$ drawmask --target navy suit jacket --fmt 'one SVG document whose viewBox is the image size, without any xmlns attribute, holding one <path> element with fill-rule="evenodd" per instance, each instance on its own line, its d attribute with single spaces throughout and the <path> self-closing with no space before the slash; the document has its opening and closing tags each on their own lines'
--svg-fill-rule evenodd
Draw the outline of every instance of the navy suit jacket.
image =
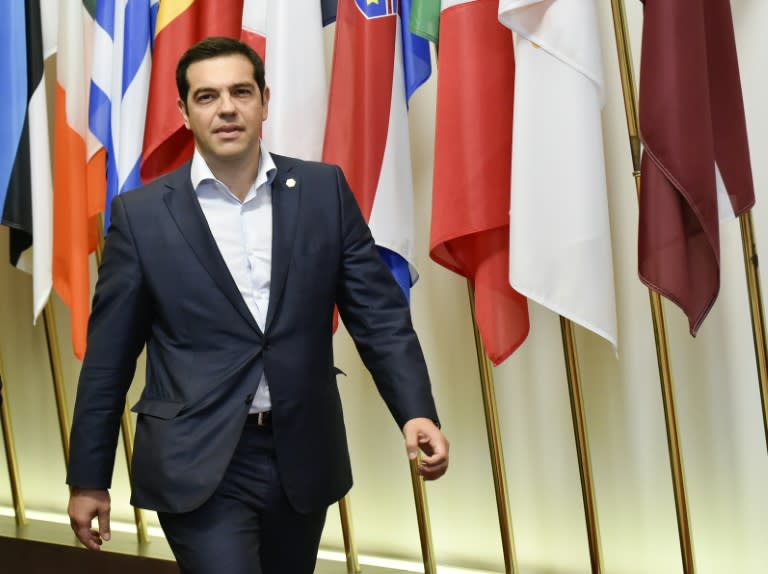
<svg viewBox="0 0 768 574">
<path fill-rule="evenodd" d="M 266 372 L 272 400 L 274 440 L 279 472 L 290 503 L 300 512 L 316 511 L 342 497 L 351 486 L 351 471 L 332 349 L 332 322 L 334 302 L 389 409 L 400 426 L 413 417 L 437 418 L 424 359 L 412 325 L 406 300 L 376 251 L 373 239 L 339 167 L 283 157 L 272 154 L 278 171 L 272 185 L 273 233 L 270 302 L 263 332 L 253 319 L 215 243 L 191 183 L 189 164 L 135 191 L 118 196 L 112 203 L 112 223 L 107 237 L 89 325 L 88 346 L 80 376 L 72 428 L 68 484 L 85 488 L 106 488 L 110 486 L 121 415 L 140 351 L 147 346 L 146 386 L 133 410 L 138 413 L 132 473 L 132 504 L 165 512 L 186 512 L 203 504 L 217 487 L 235 449 L 262 373 Z"/>
</svg>

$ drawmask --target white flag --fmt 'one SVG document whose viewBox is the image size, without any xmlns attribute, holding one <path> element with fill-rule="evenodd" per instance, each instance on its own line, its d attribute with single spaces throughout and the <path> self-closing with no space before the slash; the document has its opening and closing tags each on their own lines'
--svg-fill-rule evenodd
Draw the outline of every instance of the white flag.
<svg viewBox="0 0 768 574">
<path fill-rule="evenodd" d="M 324 51 L 321 3 L 316 0 L 269 0 L 266 7 L 266 81 L 273 97 L 269 105 L 269 116 L 264 125 L 264 140 L 269 151 L 303 159 L 319 161 L 322 153 L 328 94 Z"/>
<path fill-rule="evenodd" d="M 603 79 L 595 0 L 499 0 L 499 20 L 515 33 L 516 69 L 511 180 L 510 235 L 510 284 L 521 294 L 605 338 L 616 348 L 617 334 L 610 231 L 606 187 L 601 118 Z"/>
</svg>

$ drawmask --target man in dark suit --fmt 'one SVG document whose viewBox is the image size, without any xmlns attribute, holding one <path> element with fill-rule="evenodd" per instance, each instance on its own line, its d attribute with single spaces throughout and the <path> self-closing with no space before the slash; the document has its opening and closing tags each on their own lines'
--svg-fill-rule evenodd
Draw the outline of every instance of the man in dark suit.
<svg viewBox="0 0 768 574">
<path fill-rule="evenodd" d="M 189 49 L 177 65 L 179 108 L 197 146 L 191 162 L 140 189 L 115 198 L 89 326 L 88 348 L 80 376 L 72 430 L 68 482 L 71 486 L 69 512 L 73 528 L 83 544 L 94 550 L 109 537 L 109 492 L 120 419 L 139 353 L 147 346 L 146 387 L 133 410 L 138 413 L 132 476 L 132 504 L 156 511 L 183 572 L 206 574 L 271 573 L 312 573 L 327 507 L 348 492 L 352 480 L 332 347 L 333 308 L 335 304 L 392 415 L 403 430 L 408 454 L 412 459 L 419 448 L 426 453 L 419 470 L 428 480 L 443 475 L 448 465 L 448 443 L 439 429 L 424 358 L 412 326 L 405 298 L 378 255 L 371 235 L 339 167 L 268 154 L 260 140 L 261 124 L 267 117 L 269 97 L 262 61 L 248 46 L 232 39 L 210 38 Z M 98 517 L 99 531 L 90 530 L 93 517 Z"/>
</svg>

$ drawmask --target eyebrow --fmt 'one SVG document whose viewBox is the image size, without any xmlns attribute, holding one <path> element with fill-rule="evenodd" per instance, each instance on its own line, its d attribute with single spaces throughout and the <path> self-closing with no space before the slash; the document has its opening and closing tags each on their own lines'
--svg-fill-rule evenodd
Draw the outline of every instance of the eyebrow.
<svg viewBox="0 0 768 574">
<path fill-rule="evenodd" d="M 223 89 L 233 90 L 243 88 L 251 88 L 255 90 L 256 86 L 255 82 L 240 82 L 224 87 Z M 211 92 L 217 93 L 221 90 L 211 86 L 203 86 L 194 90 L 191 95 L 192 95 L 193 99 L 202 93 Z"/>
</svg>

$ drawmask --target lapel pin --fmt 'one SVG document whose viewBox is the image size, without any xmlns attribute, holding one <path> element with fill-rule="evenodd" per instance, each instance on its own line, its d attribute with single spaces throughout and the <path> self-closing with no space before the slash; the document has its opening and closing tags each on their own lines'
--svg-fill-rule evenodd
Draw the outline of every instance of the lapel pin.
<svg viewBox="0 0 768 574">
<path fill-rule="evenodd" d="M 285 181 L 287 188 L 294 188 L 296 185 L 296 180 L 294 178 L 290 178 Z"/>
</svg>

